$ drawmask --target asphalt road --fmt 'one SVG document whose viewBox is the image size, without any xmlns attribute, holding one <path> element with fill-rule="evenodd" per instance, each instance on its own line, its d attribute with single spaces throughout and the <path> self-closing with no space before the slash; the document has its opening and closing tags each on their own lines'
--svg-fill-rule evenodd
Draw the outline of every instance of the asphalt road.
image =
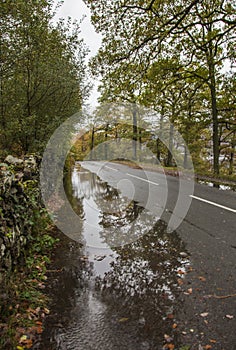
<svg viewBox="0 0 236 350">
<path fill-rule="evenodd" d="M 184 307 L 178 312 L 179 326 L 182 330 L 183 343 L 193 343 L 192 349 L 204 349 L 203 346 L 210 345 L 212 349 L 231 350 L 236 349 L 236 284 L 235 280 L 236 272 L 236 193 L 229 190 L 225 191 L 194 183 L 194 193 L 191 193 L 188 180 L 182 190 L 182 200 L 178 209 L 175 209 L 179 194 L 179 182 L 178 178 L 154 172 L 144 171 L 115 163 L 89 161 L 80 163 L 83 167 L 96 174 L 110 185 L 120 189 L 123 195 L 135 200 L 141 205 L 163 219 L 168 223 L 174 212 L 180 224 L 173 234 L 178 234 L 186 245 L 191 261 L 191 271 L 186 274 L 182 298 Z M 208 314 L 204 318 L 201 313 Z M 184 212 L 189 207 L 188 213 Z"/>
</svg>

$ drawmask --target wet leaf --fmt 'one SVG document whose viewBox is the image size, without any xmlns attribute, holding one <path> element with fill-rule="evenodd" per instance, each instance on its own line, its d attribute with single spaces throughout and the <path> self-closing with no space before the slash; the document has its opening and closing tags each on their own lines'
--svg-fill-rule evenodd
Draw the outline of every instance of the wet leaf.
<svg viewBox="0 0 236 350">
<path fill-rule="evenodd" d="M 50 312 L 50 310 L 46 308 L 44 308 L 44 312 L 47 314 L 51 313 Z"/>
<path fill-rule="evenodd" d="M 200 316 L 203 317 L 209 316 L 207 315 L 210 313 L 207 312 L 203 312 L 205 313 L 201 313 Z"/>
<path fill-rule="evenodd" d="M 201 281 L 205 282 L 206 280 L 206 278 L 202 276 L 198 276 L 198 279 Z"/>
<path fill-rule="evenodd" d="M 189 295 L 192 294 L 192 290 L 193 292 L 192 288 L 190 288 L 186 291 L 188 292 L 184 292 L 185 295 Z"/>
<path fill-rule="evenodd" d="M 27 349 L 31 349 L 33 344 L 33 343 L 31 339 L 28 339 L 25 344 L 25 346 Z"/>
<path fill-rule="evenodd" d="M 19 341 L 21 342 L 19 343 L 23 343 L 27 340 L 27 336 L 26 335 L 22 335 Z"/>
<path fill-rule="evenodd" d="M 171 342 L 173 339 L 173 338 L 166 334 L 165 333 L 164 337 L 167 342 Z"/>
<path fill-rule="evenodd" d="M 130 319 L 125 317 L 120 319 L 119 318 L 119 322 L 122 322 L 120 323 L 128 321 Z"/>
<path fill-rule="evenodd" d="M 185 252 L 180 252 L 179 255 L 184 258 L 188 257 L 188 254 Z"/>
<path fill-rule="evenodd" d="M 38 326 L 37 329 L 37 334 L 41 334 L 43 331 L 43 330 L 42 326 Z"/>
<path fill-rule="evenodd" d="M 232 315 L 227 314 L 225 317 L 229 319 L 233 319 L 235 317 Z"/>
</svg>

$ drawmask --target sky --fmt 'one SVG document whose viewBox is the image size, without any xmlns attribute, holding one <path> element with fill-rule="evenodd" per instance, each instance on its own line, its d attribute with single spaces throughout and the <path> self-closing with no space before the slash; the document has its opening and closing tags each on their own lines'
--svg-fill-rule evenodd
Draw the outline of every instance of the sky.
<svg viewBox="0 0 236 350">
<path fill-rule="evenodd" d="M 84 14 L 86 16 L 83 21 L 81 25 L 81 38 L 83 38 L 90 51 L 89 58 L 95 55 L 100 47 L 101 41 L 101 36 L 96 33 L 90 21 L 90 11 L 87 7 L 82 0 L 64 0 L 64 4 L 60 8 L 58 11 L 55 19 L 71 17 L 73 21 L 75 19 L 79 21 L 83 18 Z M 93 108 L 97 103 L 97 98 L 99 95 L 97 91 L 98 83 L 97 81 L 93 81 L 94 87 L 93 92 L 92 90 L 88 102 Z"/>
</svg>

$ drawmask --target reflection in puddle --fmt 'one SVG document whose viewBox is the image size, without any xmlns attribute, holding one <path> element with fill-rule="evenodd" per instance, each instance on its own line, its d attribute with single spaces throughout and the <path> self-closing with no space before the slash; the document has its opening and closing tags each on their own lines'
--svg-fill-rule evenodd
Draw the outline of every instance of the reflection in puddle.
<svg viewBox="0 0 236 350">
<path fill-rule="evenodd" d="M 56 269 L 63 269 L 49 278 L 49 294 L 52 298 L 51 315 L 46 319 L 45 328 L 39 349 L 102 350 L 120 349 L 139 350 L 163 349 L 165 333 L 174 338 L 174 343 L 178 345 L 178 337 L 173 327 L 175 310 L 181 307 L 178 296 L 180 291 L 179 280 L 183 275 L 179 275 L 179 268 L 183 270 L 189 263 L 184 245 L 176 233 L 168 233 L 166 225 L 162 220 L 155 222 L 155 218 L 136 203 L 121 196 L 117 190 L 109 186 L 92 173 L 83 171 L 79 172 L 75 169 L 72 174 L 71 185 L 67 189 L 68 196 L 75 210 L 86 222 L 82 229 L 84 241 L 84 246 L 72 242 L 65 238 L 66 243 L 57 251 L 54 264 Z M 128 232 L 134 240 L 119 247 L 115 246 L 118 239 L 125 243 Z"/>
</svg>

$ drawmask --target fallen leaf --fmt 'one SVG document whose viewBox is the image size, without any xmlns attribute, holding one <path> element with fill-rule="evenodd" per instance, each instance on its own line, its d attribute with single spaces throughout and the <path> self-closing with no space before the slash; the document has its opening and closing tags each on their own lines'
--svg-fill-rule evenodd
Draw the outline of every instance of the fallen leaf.
<svg viewBox="0 0 236 350">
<path fill-rule="evenodd" d="M 47 314 L 51 313 L 50 312 L 50 310 L 46 308 L 44 308 L 44 312 Z"/>
<path fill-rule="evenodd" d="M 187 290 L 189 294 L 192 294 L 192 288 L 190 288 Z"/>
<path fill-rule="evenodd" d="M 200 316 L 203 317 L 209 316 L 207 315 L 210 313 L 207 312 L 203 312 L 205 313 L 201 313 Z"/>
<path fill-rule="evenodd" d="M 200 276 L 197 278 L 201 281 L 205 282 L 206 280 L 206 278 L 202 276 Z"/>
<path fill-rule="evenodd" d="M 180 278 L 178 278 L 177 281 L 179 285 L 183 285 L 184 283 L 182 279 Z"/>
<path fill-rule="evenodd" d="M 24 343 L 27 339 L 27 336 L 26 335 L 22 335 L 19 341 L 20 343 Z"/>
<path fill-rule="evenodd" d="M 37 334 L 41 334 L 43 331 L 43 330 L 42 326 L 38 326 L 37 329 Z"/>
<path fill-rule="evenodd" d="M 235 318 L 233 317 L 235 316 L 227 314 L 226 317 L 226 318 L 231 319 Z"/>
<path fill-rule="evenodd" d="M 174 315 L 172 314 L 167 314 L 167 318 L 169 319 L 173 319 L 174 317 Z"/>
<path fill-rule="evenodd" d="M 176 329 L 178 325 L 175 323 L 172 325 L 173 330 L 174 329 Z"/>
<path fill-rule="evenodd" d="M 164 347 L 165 349 L 174 350 L 175 347 L 174 344 L 170 343 L 169 344 L 165 344 Z"/>
<path fill-rule="evenodd" d="M 212 348 L 212 346 L 208 344 L 202 347 L 206 350 L 208 350 Z"/>
<path fill-rule="evenodd" d="M 129 320 L 129 319 L 124 317 L 124 318 L 119 319 L 119 322 L 125 322 Z"/>
<path fill-rule="evenodd" d="M 171 342 L 173 339 L 173 338 L 166 334 L 165 333 L 164 337 L 167 342 Z"/>
<path fill-rule="evenodd" d="M 31 349 L 33 344 L 33 341 L 30 339 L 28 339 L 25 344 L 26 349 Z"/>
<path fill-rule="evenodd" d="M 179 254 L 180 256 L 185 258 L 189 256 L 188 255 L 186 252 L 180 252 Z"/>
<path fill-rule="evenodd" d="M 217 341 L 213 339 L 210 339 L 211 344 L 212 343 L 216 343 Z"/>
</svg>

